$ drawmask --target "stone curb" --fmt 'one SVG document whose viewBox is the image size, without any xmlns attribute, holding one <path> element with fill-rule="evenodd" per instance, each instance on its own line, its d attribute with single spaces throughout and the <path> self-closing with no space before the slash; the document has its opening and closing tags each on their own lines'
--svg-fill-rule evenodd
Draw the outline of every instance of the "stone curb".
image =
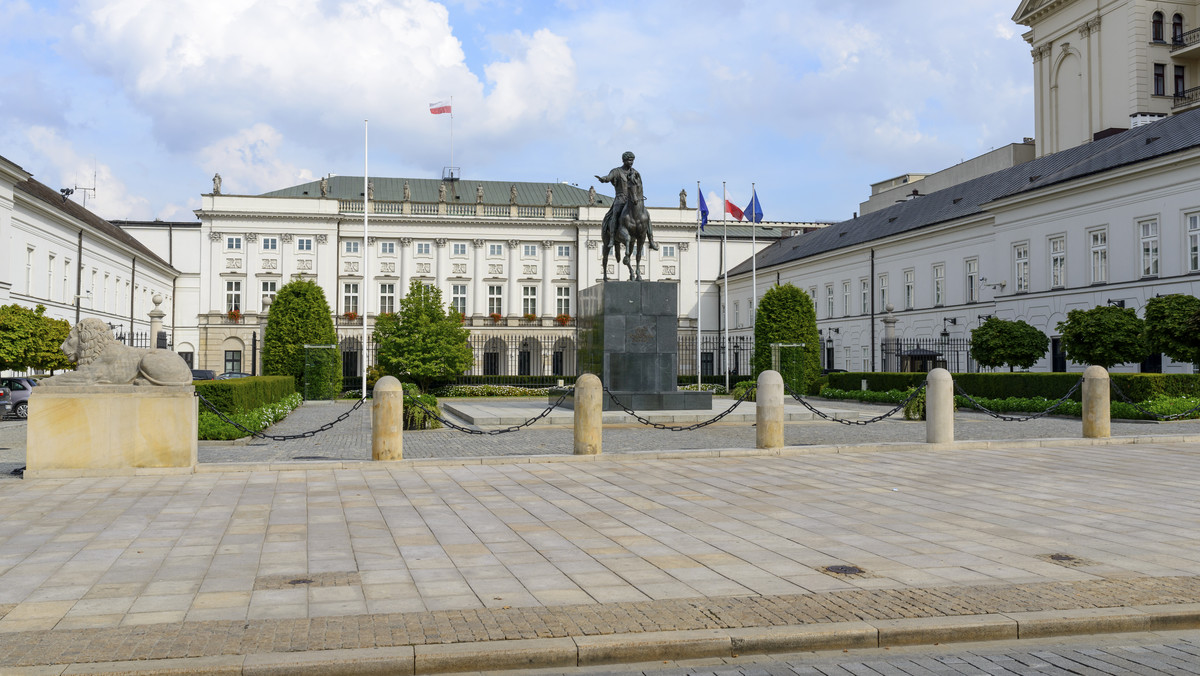
<svg viewBox="0 0 1200 676">
<path fill-rule="evenodd" d="M 88 674 L 100 676 L 171 676 L 189 674 L 228 674 L 232 676 L 329 676 L 371 674 L 426 674 L 544 668 L 568 668 L 610 664 L 681 660 L 772 653 L 839 650 L 1001 640 L 1190 629 L 1200 627 L 1200 603 L 1030 612 L 747 628 L 669 631 L 550 639 L 511 640 L 298 652 L 8 668 L 6 676 L 67 676 Z"/>
<path fill-rule="evenodd" d="M 983 450 L 1018 449 L 1049 447 L 1085 447 L 1132 444 L 1200 443 L 1200 435 L 1138 435 L 1101 438 L 1056 438 L 1001 440 L 968 440 L 943 443 L 884 442 L 863 444 L 795 446 L 775 448 L 740 448 L 652 451 L 588 455 L 554 454 L 407 459 L 395 461 L 352 460 L 214 463 L 198 464 L 192 467 L 166 468 L 65 469 L 26 471 L 24 479 L 67 479 L 89 477 L 163 475 L 206 473 L 354 469 L 432 466 L 498 465 L 561 462 L 621 462 L 729 457 L 784 457 L 804 455 L 902 451 Z"/>
</svg>

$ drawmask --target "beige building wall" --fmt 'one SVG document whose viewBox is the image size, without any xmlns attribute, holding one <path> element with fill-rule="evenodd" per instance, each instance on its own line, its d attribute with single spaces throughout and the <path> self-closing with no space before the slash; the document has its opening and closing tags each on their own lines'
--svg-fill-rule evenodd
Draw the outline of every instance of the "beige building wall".
<svg viewBox="0 0 1200 676">
<path fill-rule="evenodd" d="M 1114 130 L 1122 130 L 1200 105 L 1195 89 L 1200 82 L 1200 32 L 1191 33 L 1197 26 L 1199 0 L 1156 2 L 1149 0 L 1024 0 L 1012 20 L 1031 29 L 1023 36 L 1031 46 L 1034 80 L 1036 155 L 1040 156 L 1074 147 Z M 1155 12 L 1162 15 L 1162 39 L 1155 39 L 1153 27 Z M 1179 16 L 1183 27 L 1176 35 L 1174 17 Z M 1156 64 L 1161 70 L 1161 81 L 1156 92 Z M 1176 72 L 1183 76 L 1177 85 Z"/>
</svg>

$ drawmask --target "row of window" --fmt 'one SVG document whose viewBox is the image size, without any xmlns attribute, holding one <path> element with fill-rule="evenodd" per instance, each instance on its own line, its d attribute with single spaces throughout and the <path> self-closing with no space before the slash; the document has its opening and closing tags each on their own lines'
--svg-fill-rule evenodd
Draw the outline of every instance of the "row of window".
<svg viewBox="0 0 1200 676">
<path fill-rule="evenodd" d="M 241 251 L 243 247 L 243 237 L 229 234 L 225 239 L 225 251 Z M 260 237 L 259 245 L 260 251 L 279 251 L 279 241 L 277 237 Z M 313 248 L 313 237 L 298 237 L 294 239 L 296 252 L 311 252 Z M 358 255 L 361 250 L 361 240 L 347 240 L 343 242 L 344 254 Z M 395 255 L 396 242 L 392 241 L 379 241 L 378 254 L 382 256 Z M 415 242 L 414 249 L 416 256 L 432 256 L 432 242 Z M 451 255 L 457 257 L 467 257 L 468 245 L 464 242 L 452 242 L 451 247 Z M 522 258 L 538 258 L 538 244 L 522 244 L 521 252 Z M 502 257 L 504 250 L 504 243 L 488 243 L 488 257 Z M 555 246 L 556 258 L 570 258 L 572 246 L 560 244 Z M 661 258 L 676 258 L 676 247 L 672 245 L 662 245 L 660 253 Z"/>
<path fill-rule="evenodd" d="M 90 272 L 90 285 L 82 286 L 81 301 L 85 307 L 102 312 L 124 312 L 128 310 L 131 298 L 136 302 L 135 314 L 142 314 L 150 308 L 151 291 L 149 287 L 139 284 L 131 288 L 130 281 L 105 271 L 101 280 L 99 269 L 92 268 Z M 25 295 L 68 304 L 74 304 L 76 293 L 71 258 L 63 258 L 61 266 L 55 253 L 48 253 L 46 259 L 46 276 L 45 295 L 40 295 L 35 288 L 36 247 L 27 247 L 25 283 Z"/>
<path fill-rule="evenodd" d="M 1137 221 L 1139 274 L 1143 279 L 1160 276 L 1161 263 L 1159 222 L 1156 217 Z M 1106 226 L 1087 231 L 1089 270 L 1088 284 L 1102 284 L 1109 282 L 1109 256 Z M 1058 289 L 1067 287 L 1067 235 L 1055 235 L 1047 239 L 1049 259 L 1049 288 Z M 1030 271 L 1030 242 L 1018 242 L 1012 246 L 1013 293 L 1031 292 Z M 1187 273 L 1200 273 L 1200 212 L 1185 216 L 1186 231 Z M 978 258 L 964 259 L 963 276 L 966 303 L 977 302 L 980 282 Z M 944 262 L 931 265 L 932 293 L 932 307 L 946 305 L 946 268 Z M 902 309 L 913 309 L 917 306 L 916 291 L 916 270 L 903 270 Z M 889 273 L 881 273 L 876 276 L 877 311 L 883 310 L 889 302 Z M 835 285 L 831 283 L 824 286 L 824 318 L 837 317 Z M 868 278 L 860 278 L 858 308 L 862 315 L 870 312 L 870 284 Z M 841 316 L 848 316 L 853 312 L 851 281 L 842 281 L 841 286 Z M 808 289 L 819 315 L 818 287 Z"/>
<path fill-rule="evenodd" d="M 978 301 L 979 273 L 979 259 L 974 257 L 963 260 L 964 286 L 966 292 L 965 303 Z M 946 268 L 944 262 L 931 265 L 932 291 L 932 306 L 942 306 L 946 304 Z M 914 269 L 903 270 L 903 300 L 902 309 L 912 309 L 916 307 L 916 273 Z M 890 301 L 888 272 L 876 275 L 876 287 L 878 302 L 876 311 L 883 311 Z M 871 313 L 870 279 L 861 277 L 859 281 L 858 309 L 860 314 Z M 849 316 L 853 311 L 852 283 L 847 279 L 841 283 L 842 316 Z M 825 284 L 824 300 L 825 304 L 824 318 L 836 317 L 836 297 L 834 284 Z M 808 290 L 816 309 L 820 315 L 818 288 L 814 286 Z"/>
<path fill-rule="evenodd" d="M 1159 96 L 1166 96 L 1166 78 L 1167 68 L 1166 64 L 1159 63 L 1155 63 L 1153 79 L 1154 95 Z M 1179 96 L 1183 94 L 1186 89 L 1186 71 L 1184 66 L 1180 65 L 1175 65 L 1173 69 L 1174 76 L 1172 96 Z"/>
<path fill-rule="evenodd" d="M 379 294 L 378 313 L 394 313 L 397 307 L 396 284 L 389 282 L 379 284 Z M 359 313 L 360 284 L 356 282 L 344 282 L 342 289 L 343 294 L 342 313 Z M 225 309 L 229 312 L 242 310 L 242 280 L 227 280 Z M 449 309 L 463 315 L 467 314 L 467 284 L 452 284 L 451 288 Z M 522 286 L 521 313 L 538 315 L 538 286 Z M 488 285 L 488 314 L 504 314 L 503 285 Z M 571 315 L 571 286 L 557 286 L 556 291 L 556 313 L 560 315 Z M 273 298 L 277 291 L 277 281 L 261 281 L 262 296 Z"/>
<path fill-rule="evenodd" d="M 1164 35 L 1164 23 L 1165 15 L 1160 11 L 1155 11 L 1152 15 L 1152 40 L 1156 42 L 1165 42 Z M 1172 19 L 1172 43 L 1177 45 L 1183 43 L 1184 27 L 1183 15 L 1175 13 Z"/>
</svg>

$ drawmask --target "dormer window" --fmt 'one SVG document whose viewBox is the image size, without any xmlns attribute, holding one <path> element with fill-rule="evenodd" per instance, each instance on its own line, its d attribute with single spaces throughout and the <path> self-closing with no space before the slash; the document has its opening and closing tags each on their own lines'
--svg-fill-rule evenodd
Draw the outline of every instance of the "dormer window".
<svg viewBox="0 0 1200 676">
<path fill-rule="evenodd" d="M 1152 16 L 1152 40 L 1155 42 L 1164 42 L 1164 14 L 1160 11 L 1155 11 Z"/>
</svg>

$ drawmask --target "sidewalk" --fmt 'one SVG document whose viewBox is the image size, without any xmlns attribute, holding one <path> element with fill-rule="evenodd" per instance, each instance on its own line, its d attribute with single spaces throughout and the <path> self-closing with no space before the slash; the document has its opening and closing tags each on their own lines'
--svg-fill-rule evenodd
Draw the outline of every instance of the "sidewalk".
<svg viewBox="0 0 1200 676">
<path fill-rule="evenodd" d="M 234 673 L 356 673 L 369 667 L 399 673 L 566 666 L 749 653 L 1200 626 L 1200 459 L 1190 425 L 1128 425 L 1139 433 L 1173 435 L 1096 445 L 1072 441 L 961 442 L 938 449 L 915 443 L 851 445 L 856 434 L 924 434 L 920 423 L 889 422 L 863 427 L 803 422 L 788 424 L 788 440 L 830 435 L 848 440 L 836 447 L 798 446 L 779 453 L 716 450 L 746 425 L 715 425 L 697 432 L 660 432 L 632 426 L 605 429 L 605 455 L 592 457 L 529 455 L 528 445 L 570 432 L 561 425 L 490 437 L 459 435 L 477 448 L 476 459 L 425 459 L 385 464 L 346 459 L 279 464 L 295 442 L 207 447 L 206 453 L 229 453 L 229 464 L 207 462 L 193 475 L 0 481 L 0 674 L 12 673 Z M 324 441 L 333 454 L 360 454 L 352 419 Z M 289 424 L 334 418 L 340 409 L 307 405 Z M 711 443 L 692 453 L 654 444 L 688 435 Z M 405 435 L 406 456 L 435 437 Z M 959 431 L 993 424 L 959 413 Z M 635 441 L 627 452 L 607 452 L 627 434 Z M 1042 431 L 1079 426 L 1079 421 L 1048 421 Z"/>
</svg>

